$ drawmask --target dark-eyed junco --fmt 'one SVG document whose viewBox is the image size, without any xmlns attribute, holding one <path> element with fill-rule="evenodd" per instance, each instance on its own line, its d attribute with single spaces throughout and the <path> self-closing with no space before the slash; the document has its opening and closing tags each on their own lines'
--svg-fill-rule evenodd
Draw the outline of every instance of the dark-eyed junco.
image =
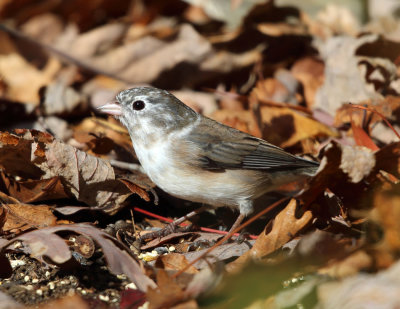
<svg viewBox="0 0 400 309">
<path fill-rule="evenodd" d="M 203 203 L 215 207 L 226 206 L 238 209 L 240 214 L 232 228 L 236 227 L 245 217 L 253 211 L 253 201 L 267 192 L 275 190 L 285 184 L 300 180 L 314 174 L 320 164 L 290 154 L 266 141 L 224 125 L 197 113 L 167 91 L 151 87 L 137 87 L 120 92 L 116 97 L 116 101 L 99 107 L 101 111 L 115 116 L 127 127 L 137 156 L 143 168 L 154 183 L 167 193 L 186 200 Z"/>
</svg>

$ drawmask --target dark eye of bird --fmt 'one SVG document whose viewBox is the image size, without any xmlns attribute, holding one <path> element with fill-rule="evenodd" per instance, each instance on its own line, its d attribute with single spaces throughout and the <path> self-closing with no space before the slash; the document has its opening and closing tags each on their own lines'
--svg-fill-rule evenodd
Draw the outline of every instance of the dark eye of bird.
<svg viewBox="0 0 400 309">
<path fill-rule="evenodd" d="M 136 110 L 142 110 L 145 106 L 145 105 L 144 101 L 140 100 L 136 100 L 138 101 L 134 101 L 132 105 L 133 109 Z"/>
</svg>

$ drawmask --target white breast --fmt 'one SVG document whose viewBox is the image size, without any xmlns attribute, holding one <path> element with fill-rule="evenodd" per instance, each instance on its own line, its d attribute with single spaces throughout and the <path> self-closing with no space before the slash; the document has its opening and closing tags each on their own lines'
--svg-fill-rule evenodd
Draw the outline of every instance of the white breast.
<svg viewBox="0 0 400 309">
<path fill-rule="evenodd" d="M 257 189 L 255 186 L 259 186 L 263 182 L 255 175 L 245 175 L 243 171 L 235 170 L 229 170 L 225 172 L 214 172 L 203 170 L 199 168 L 196 169 L 192 166 L 186 166 L 171 154 L 170 141 L 165 140 L 150 148 L 144 149 L 140 147 L 135 148 L 138 157 L 144 169 L 153 182 L 163 190 L 172 195 L 183 199 L 207 204 L 215 206 L 228 206 L 238 208 L 243 201 L 251 199 L 256 195 Z"/>
</svg>

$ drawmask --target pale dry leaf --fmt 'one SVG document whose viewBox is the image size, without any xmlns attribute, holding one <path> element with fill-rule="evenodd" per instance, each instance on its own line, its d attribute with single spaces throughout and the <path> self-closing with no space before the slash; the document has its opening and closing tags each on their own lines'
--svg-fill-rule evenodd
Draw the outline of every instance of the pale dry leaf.
<svg viewBox="0 0 400 309">
<path fill-rule="evenodd" d="M 57 138 L 63 141 L 67 141 L 72 137 L 73 133 L 72 129 L 69 127 L 69 123 L 63 119 L 56 116 L 48 116 L 42 118 L 42 121 L 34 123 L 33 129 L 40 131 L 50 131 Z"/>
<path fill-rule="evenodd" d="M 206 116 L 209 116 L 217 110 L 218 108 L 215 96 L 214 94 L 207 93 L 188 90 L 181 90 L 179 91 L 171 91 L 175 96 L 187 105 L 198 112 Z"/>
<path fill-rule="evenodd" d="M 29 37 L 34 38 L 38 40 L 43 43 L 49 44 L 53 43 L 56 38 L 62 33 L 63 29 L 63 23 L 60 17 L 54 14 L 50 13 L 46 13 L 34 16 L 21 26 L 21 31 L 28 35 Z"/>
<path fill-rule="evenodd" d="M 43 70 L 39 70 L 29 63 L 21 56 L 17 54 L 12 53 L 10 54 L 6 54 L 0 55 L 0 72 L 3 82 L 7 85 L 5 97 L 11 100 L 26 103 L 38 105 L 39 101 L 39 94 L 38 92 L 41 87 L 47 85 L 53 80 L 56 73 L 60 70 L 61 66 L 60 62 L 51 57 Z"/>
<path fill-rule="evenodd" d="M 323 10 L 319 11 L 316 17 L 316 22 L 325 30 L 326 36 L 331 36 L 339 34 L 345 34 L 355 36 L 357 35 L 360 29 L 360 23 L 348 8 L 338 5 L 334 3 L 328 3 Z M 360 15 L 362 11 L 362 8 L 360 8 Z M 358 16 L 361 20 L 362 16 L 360 16 Z"/>
<path fill-rule="evenodd" d="M 255 118 L 250 111 L 239 111 L 224 109 L 218 110 L 209 117 L 224 124 L 231 127 L 258 137 L 261 137 L 257 123 Z"/>
<path fill-rule="evenodd" d="M 70 113 L 75 110 L 79 108 L 82 110 L 85 110 L 87 106 L 87 98 L 66 84 L 66 83 L 62 78 L 58 78 L 55 82 L 52 82 L 47 85 L 44 92 L 43 110 L 46 115 L 50 115 L 66 113 Z"/>
<path fill-rule="evenodd" d="M 303 36 L 309 35 L 309 32 L 306 25 L 303 23 L 299 23 L 291 24 L 286 22 L 276 23 L 268 23 L 264 22 L 257 25 L 257 29 L 262 33 L 269 36 L 275 36 L 277 37 L 286 35 Z"/>
<path fill-rule="evenodd" d="M 187 24 L 181 26 L 176 40 L 160 48 L 155 50 L 151 53 L 128 66 L 119 73 L 120 77 L 133 83 L 140 83 L 150 82 L 154 80 L 159 76 L 161 72 L 174 68 L 178 64 L 183 62 L 197 64 L 206 58 L 212 51 L 211 44 L 204 38 L 191 26 Z"/>
<path fill-rule="evenodd" d="M 249 0 L 237 2 L 237 0 L 235 5 L 232 5 L 232 0 L 221 0 L 217 1 L 209 0 L 186 0 L 184 1 L 196 6 L 201 7 L 206 14 L 210 17 L 217 20 L 225 22 L 228 29 L 232 30 L 240 26 L 244 17 L 250 12 L 252 8 L 258 4 L 263 3 L 265 0 Z"/>
<path fill-rule="evenodd" d="M 204 71 L 213 71 L 223 73 L 228 73 L 233 71 L 237 69 L 243 68 L 254 64 L 262 60 L 262 52 L 265 48 L 264 44 L 261 45 L 251 50 L 238 54 L 233 53 L 225 51 L 221 51 L 211 54 L 205 59 L 199 63 L 200 69 Z"/>
<path fill-rule="evenodd" d="M 398 294 L 400 287 L 400 262 L 397 262 L 388 269 L 375 274 L 370 274 L 360 273 L 351 277 L 338 281 L 328 282 L 317 287 L 317 300 L 318 298 L 317 308 L 324 308 L 328 309 L 341 308 L 347 309 L 354 308 L 396 308 L 400 306 L 400 301 Z"/>
<path fill-rule="evenodd" d="M 88 32 L 82 34 L 77 37 L 70 45 L 66 51 L 75 57 L 79 59 L 83 59 L 91 57 L 106 50 L 107 50 L 123 37 L 128 28 L 128 26 L 124 24 L 116 23 L 111 23 L 95 28 Z"/>
<path fill-rule="evenodd" d="M 355 183 L 359 182 L 370 174 L 373 169 L 375 165 L 375 157 L 373 152 L 369 149 L 365 147 L 354 147 L 343 145 L 342 150 L 341 162 L 339 168 L 349 177 L 351 182 Z"/>
<path fill-rule="evenodd" d="M 395 132 L 390 128 L 382 122 L 377 122 L 373 127 L 370 132 L 371 137 L 375 140 L 377 140 L 386 145 L 399 141 L 399 139 Z M 393 126 L 396 132 L 400 132 L 400 127 L 397 125 Z"/>
<path fill-rule="evenodd" d="M 319 108 L 334 116 L 337 109 L 347 102 L 357 103 L 368 100 L 374 100 L 379 101 L 383 99 L 382 94 L 376 90 L 373 82 L 369 80 L 367 82 L 368 65 L 383 67 L 388 73 L 384 79 L 389 78 L 396 73 L 396 69 L 393 63 L 387 59 L 383 59 L 377 60 L 372 57 L 361 57 L 356 54 L 357 50 L 366 45 L 374 42 L 378 39 L 376 35 L 369 35 L 356 38 L 340 36 L 331 38 L 324 42 L 320 41 L 316 41 L 315 43 L 321 55 L 325 62 L 325 77 L 324 84 L 319 89 L 315 97 L 315 103 L 314 108 Z M 377 52 L 375 57 L 380 55 Z"/>
<path fill-rule="evenodd" d="M 111 73 L 119 74 L 123 70 L 130 66 L 132 63 L 137 62 L 155 52 L 167 46 L 167 43 L 153 37 L 149 36 L 140 39 L 136 41 L 125 44 L 112 49 L 103 54 L 92 57 L 87 59 L 88 63 L 95 67 Z"/>
</svg>

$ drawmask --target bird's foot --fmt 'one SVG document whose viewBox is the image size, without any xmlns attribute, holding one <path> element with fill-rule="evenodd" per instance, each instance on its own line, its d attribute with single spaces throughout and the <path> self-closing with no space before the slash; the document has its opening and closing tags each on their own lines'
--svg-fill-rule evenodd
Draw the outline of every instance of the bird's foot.
<svg viewBox="0 0 400 309">
<path fill-rule="evenodd" d="M 153 239 L 160 238 L 170 235 L 177 232 L 187 232 L 191 230 L 193 226 L 194 225 L 190 225 L 182 227 L 181 227 L 177 225 L 173 222 L 172 222 L 168 224 L 163 228 L 159 230 L 148 233 L 145 234 L 140 237 L 142 241 L 148 241 Z"/>
</svg>

